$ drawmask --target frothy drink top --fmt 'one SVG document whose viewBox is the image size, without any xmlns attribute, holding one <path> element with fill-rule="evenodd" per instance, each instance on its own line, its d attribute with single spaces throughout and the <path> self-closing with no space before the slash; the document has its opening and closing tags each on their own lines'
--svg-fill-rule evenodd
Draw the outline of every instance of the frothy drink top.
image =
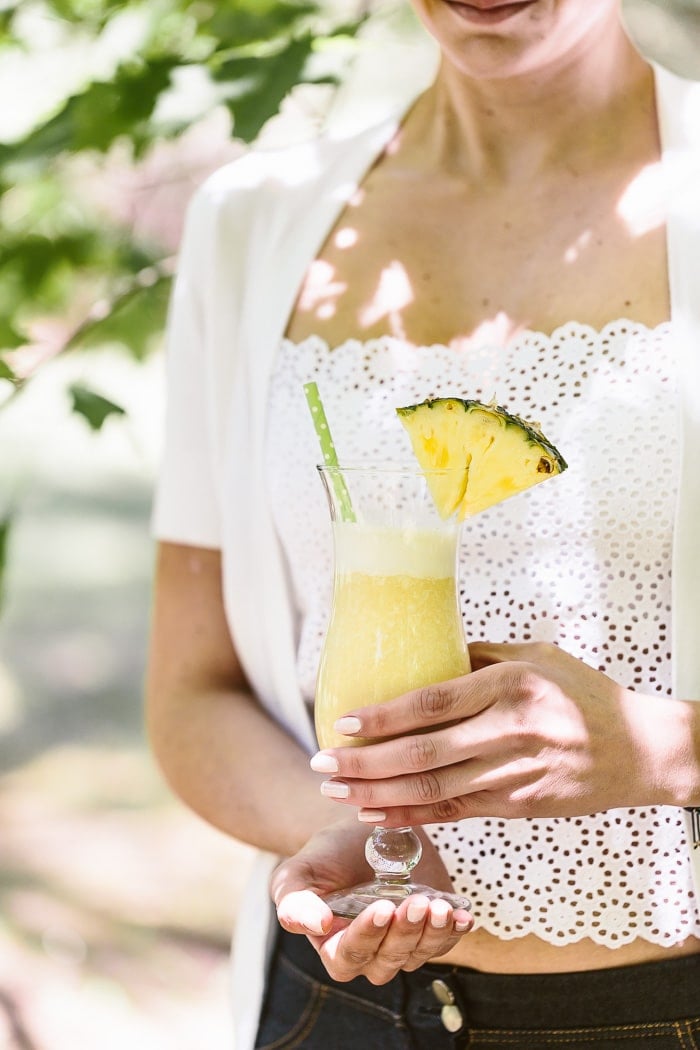
<svg viewBox="0 0 700 1050">
<path fill-rule="evenodd" d="M 339 573 L 359 573 L 378 576 L 412 576 L 418 578 L 446 578 L 454 575 L 456 533 L 450 530 L 438 530 L 365 526 L 356 523 L 336 522 L 334 526 L 336 569 Z"/>
</svg>

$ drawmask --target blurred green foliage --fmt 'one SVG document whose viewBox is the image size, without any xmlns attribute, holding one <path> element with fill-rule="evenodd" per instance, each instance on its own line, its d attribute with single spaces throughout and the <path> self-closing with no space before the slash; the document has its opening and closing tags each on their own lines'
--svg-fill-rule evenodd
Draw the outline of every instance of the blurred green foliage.
<svg viewBox="0 0 700 1050">
<path fill-rule="evenodd" d="M 118 209 L 111 211 L 82 191 L 86 169 L 98 181 L 116 155 L 118 168 L 134 169 L 162 142 L 175 142 L 210 111 L 225 107 L 231 115 L 233 138 L 252 142 L 294 86 L 303 83 L 335 83 L 340 77 L 350 41 L 366 17 L 369 0 L 109 0 L 2 0 L 0 14 L 0 62 L 33 62 L 49 35 L 69 63 L 79 54 L 84 71 L 63 99 L 57 96 L 50 109 L 10 141 L 0 141 L 0 408 L 16 398 L 46 362 L 65 351 L 116 346 L 140 361 L 159 345 L 164 324 L 173 265 L 173 243 L 133 227 Z M 98 392 L 81 382 L 67 390 L 67 402 L 94 432 L 124 409 L 104 391 Z M 194 74 L 205 88 L 206 103 L 197 110 L 172 103 L 182 77 Z M 13 508 L 0 506 L 0 596 Z M 126 37 L 131 43 L 126 51 L 113 43 Z"/>
<path fill-rule="evenodd" d="M 334 82 L 341 66 L 333 61 L 333 43 L 353 35 L 364 19 L 362 0 L 358 0 L 351 17 L 332 17 L 333 0 L 63 0 L 13 0 L 0 12 L 0 56 L 33 49 L 26 14 L 39 14 L 61 28 L 64 40 L 79 39 L 86 50 L 101 43 L 127 17 L 138 20 L 141 41 L 131 54 L 102 77 L 88 79 L 81 89 L 62 101 L 18 141 L 0 143 L 0 383 L 20 389 L 27 377 L 17 370 L 17 349 L 31 341 L 32 324 L 38 318 L 75 316 L 78 302 L 85 306 L 57 351 L 116 343 L 138 358 L 145 357 L 163 326 L 171 267 L 164 245 L 137 242 L 131 229 L 86 206 L 71 176 L 77 161 L 87 157 L 98 163 L 117 147 L 136 163 L 156 144 L 185 134 L 193 118 L 163 117 L 160 102 L 171 93 L 182 70 L 196 69 L 210 89 L 211 108 L 224 105 L 231 113 L 235 138 L 250 143 L 296 84 Z M 83 412 L 84 399 L 76 399 L 75 409 Z"/>
<path fill-rule="evenodd" d="M 0 610 L 4 599 L 4 593 L 3 582 L 7 548 L 7 542 L 9 534 L 11 522 L 11 517 L 9 514 L 0 521 Z"/>
</svg>

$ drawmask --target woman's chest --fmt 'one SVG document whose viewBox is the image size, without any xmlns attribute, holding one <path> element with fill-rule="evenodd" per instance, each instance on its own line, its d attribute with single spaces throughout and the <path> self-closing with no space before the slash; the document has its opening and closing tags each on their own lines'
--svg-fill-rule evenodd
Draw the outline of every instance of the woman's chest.
<svg viewBox="0 0 700 1050">
<path fill-rule="evenodd" d="M 466 524 L 461 559 L 463 613 L 468 637 L 504 640 L 529 639 L 556 641 L 595 665 L 605 658 L 630 660 L 623 668 L 631 684 L 651 691 L 667 689 L 670 550 L 677 481 L 677 400 L 675 356 L 670 325 L 650 330 L 621 321 L 600 332 L 572 323 L 550 337 L 526 332 L 512 348 L 485 345 L 472 354 L 461 354 L 440 346 L 415 348 L 389 338 L 366 343 L 348 342 L 332 352 L 317 338 L 300 345 L 282 344 L 270 389 L 267 459 L 277 529 L 286 553 L 300 618 L 298 666 L 303 695 L 313 696 L 319 651 L 327 623 L 332 573 L 332 552 L 327 510 L 315 467 L 321 457 L 302 389 L 306 381 L 318 383 L 340 460 L 355 462 L 409 461 L 412 453 L 394 408 L 437 396 L 491 397 L 539 423 L 565 456 L 570 467 L 561 478 L 492 508 Z M 653 652 L 641 671 L 638 652 Z"/>
<path fill-rule="evenodd" d="M 454 345 L 485 337 L 505 341 L 524 329 L 550 332 L 573 318 L 598 330 L 614 318 L 625 317 L 653 327 L 669 318 L 665 217 L 651 190 L 635 193 L 628 178 L 619 176 L 579 186 L 572 176 L 550 185 L 530 186 L 527 192 L 472 190 L 450 181 L 433 183 L 419 178 L 402 179 L 380 174 L 369 178 L 337 220 L 317 258 L 309 265 L 286 333 L 297 342 L 314 332 L 336 346 L 351 333 L 365 339 L 391 335 L 419 345 L 433 343 Z"/>
</svg>

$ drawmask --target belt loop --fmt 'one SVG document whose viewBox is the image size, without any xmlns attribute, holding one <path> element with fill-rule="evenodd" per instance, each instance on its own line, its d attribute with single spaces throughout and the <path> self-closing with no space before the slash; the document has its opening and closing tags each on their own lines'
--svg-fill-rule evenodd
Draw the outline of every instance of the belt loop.
<svg viewBox="0 0 700 1050">
<path fill-rule="evenodd" d="M 691 817 L 692 841 L 692 847 L 695 849 L 700 847 L 700 808 L 694 807 L 686 807 L 686 811 L 690 813 Z"/>
</svg>

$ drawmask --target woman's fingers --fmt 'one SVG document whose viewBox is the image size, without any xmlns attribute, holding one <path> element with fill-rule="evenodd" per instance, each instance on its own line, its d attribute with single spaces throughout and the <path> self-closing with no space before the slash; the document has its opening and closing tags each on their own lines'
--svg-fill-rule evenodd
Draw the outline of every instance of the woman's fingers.
<svg viewBox="0 0 700 1050">
<path fill-rule="evenodd" d="M 488 712 L 477 722 L 464 721 L 445 728 L 426 733 L 397 737 L 391 741 L 369 744 L 361 748 L 355 747 L 330 749 L 319 752 L 311 758 L 310 766 L 314 771 L 342 779 L 382 779 L 399 776 L 408 772 L 419 773 L 440 768 L 470 759 L 478 754 L 488 754 L 497 740 L 502 746 L 506 723 L 504 716 Z"/>
<path fill-rule="evenodd" d="M 390 980 L 401 970 L 414 970 L 430 959 L 447 952 L 474 925 L 470 913 L 462 910 L 455 911 L 443 900 L 430 901 L 422 895 L 413 895 L 396 907 L 390 901 L 379 901 L 372 904 L 344 929 L 336 931 L 326 938 L 310 938 L 319 952 L 330 975 L 337 981 L 347 981 L 362 974 L 375 984 L 383 984 Z"/>
<path fill-rule="evenodd" d="M 521 817 L 574 816 L 626 805 L 648 804 L 653 783 L 671 780 L 655 743 L 658 733 L 653 727 L 658 700 L 628 691 L 612 679 L 552 644 L 530 643 L 519 645 L 474 645 L 473 658 L 482 668 L 461 678 L 420 689 L 376 707 L 359 709 L 342 728 L 376 740 L 361 748 L 335 748 L 314 756 L 311 767 L 331 775 L 322 788 L 324 795 L 361 809 L 360 821 L 391 826 L 457 821 L 470 816 Z"/>
<path fill-rule="evenodd" d="M 344 819 L 314 835 L 299 854 L 281 863 L 273 872 L 270 887 L 280 923 L 289 932 L 306 935 L 319 953 L 330 975 L 336 980 L 347 981 L 361 974 L 377 985 L 387 982 L 401 969 L 414 970 L 431 958 L 446 954 L 472 926 L 474 920 L 467 911 L 453 909 L 447 901 L 414 894 L 397 904 L 387 899 L 376 900 L 352 921 L 334 916 L 322 896 L 331 890 L 354 884 L 366 872 L 362 847 L 367 836 L 366 830 L 354 820 Z M 423 856 L 416 870 L 418 877 L 437 889 L 451 890 L 449 877 L 432 843 L 424 838 Z"/>
<path fill-rule="evenodd" d="M 336 731 L 350 738 L 359 737 L 380 740 L 451 723 L 480 714 L 505 696 L 511 699 L 530 695 L 535 684 L 536 669 L 528 662 L 505 660 L 493 662 L 479 670 L 458 678 L 422 687 L 381 704 L 356 709 L 335 723 Z"/>
<path fill-rule="evenodd" d="M 446 728 L 358 748 L 343 748 L 319 752 L 311 761 L 312 769 L 337 771 L 321 783 L 320 790 L 325 796 L 352 806 L 373 808 L 431 805 L 473 792 L 490 791 L 507 787 L 515 776 L 521 778 L 542 768 L 537 751 L 532 757 L 523 753 L 521 731 L 514 728 L 507 711 L 502 708 L 491 708 L 476 719 L 462 721 Z M 434 820 L 447 819 L 447 814 L 441 812 Z"/>
<path fill-rule="evenodd" d="M 560 650 L 550 643 L 537 642 L 504 643 L 484 642 L 474 642 L 469 645 L 470 662 L 473 672 L 492 665 L 507 662 L 517 662 L 535 664 L 542 662 L 549 662 Z"/>
<path fill-rule="evenodd" d="M 326 796 L 356 807 L 432 806 L 445 800 L 480 792 L 507 792 L 517 786 L 524 787 L 535 782 L 546 773 L 546 767 L 539 755 L 507 757 L 502 753 L 492 759 L 486 757 L 458 763 L 438 769 L 377 780 L 332 779 L 321 783 L 321 791 Z"/>
<path fill-rule="evenodd" d="M 373 807 L 365 807 L 359 810 L 358 819 L 369 827 L 380 825 L 389 829 L 438 823 L 443 824 L 455 823 L 464 819 L 482 816 L 499 817 L 528 816 L 528 812 L 519 813 L 517 805 L 509 804 L 486 792 L 475 792 L 428 805 L 404 806 L 380 809 Z"/>
<path fill-rule="evenodd" d="M 270 886 L 270 893 L 276 907 L 278 919 L 283 928 L 291 933 L 324 935 L 328 933 L 333 923 L 333 915 L 329 907 L 316 890 L 314 870 L 308 862 L 298 856 L 280 864 L 273 874 Z"/>
<path fill-rule="evenodd" d="M 306 889 L 289 892 L 282 897 L 277 907 L 277 916 L 280 924 L 287 932 L 308 935 L 325 935 L 331 930 L 333 923 L 333 915 L 329 907 L 322 898 L 311 890 Z"/>
</svg>

